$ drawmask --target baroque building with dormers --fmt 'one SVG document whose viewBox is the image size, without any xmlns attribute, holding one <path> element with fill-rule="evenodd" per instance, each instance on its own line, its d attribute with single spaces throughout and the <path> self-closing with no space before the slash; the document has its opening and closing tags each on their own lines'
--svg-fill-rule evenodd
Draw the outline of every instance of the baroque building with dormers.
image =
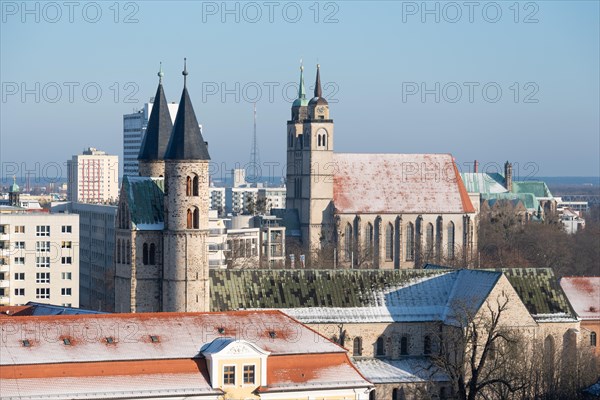
<svg viewBox="0 0 600 400">
<path fill-rule="evenodd" d="M 334 153 L 334 124 L 328 103 L 322 93 L 319 65 L 317 68 L 314 97 L 306 99 L 302 66 L 298 97 L 292 104 L 291 119 L 287 123 L 287 185 L 286 212 L 296 219 L 301 235 L 299 246 L 309 267 L 327 267 L 400 269 L 419 267 L 426 262 L 445 262 L 468 265 L 476 252 L 476 230 L 479 201 L 469 197 L 453 158 L 450 154 L 400 154 Z"/>
</svg>

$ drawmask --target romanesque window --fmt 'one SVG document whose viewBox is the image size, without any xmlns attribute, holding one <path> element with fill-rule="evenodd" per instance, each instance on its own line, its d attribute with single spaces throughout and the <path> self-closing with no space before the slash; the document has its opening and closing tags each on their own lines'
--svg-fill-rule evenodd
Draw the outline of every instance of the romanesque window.
<svg viewBox="0 0 600 400">
<path fill-rule="evenodd" d="M 590 334 L 590 346 L 596 347 L 597 345 L 597 337 L 596 332 L 593 332 L 593 330 Z"/>
<path fill-rule="evenodd" d="M 428 335 L 427 334 L 424 338 L 423 347 L 423 354 L 426 355 L 430 355 L 431 353 L 431 337 Z"/>
<path fill-rule="evenodd" d="M 406 228 L 406 260 L 414 260 L 415 251 L 414 246 L 414 226 L 412 223 L 408 223 L 407 227 Z"/>
<path fill-rule="evenodd" d="M 370 257 L 373 253 L 372 248 L 373 250 L 373 225 L 369 222 L 366 227 L 365 234 L 365 255 L 366 255 L 369 260 L 371 258 Z"/>
<path fill-rule="evenodd" d="M 187 221 L 186 225 L 187 229 L 191 229 L 193 225 L 193 214 L 191 209 L 187 209 Z"/>
<path fill-rule="evenodd" d="M 148 245 L 149 244 L 145 243 L 143 245 L 143 254 L 142 261 L 143 265 L 148 265 L 149 252 Z"/>
<path fill-rule="evenodd" d="M 393 260 L 393 241 L 394 229 L 391 223 L 389 223 L 386 228 L 385 239 L 385 250 L 386 260 L 390 261 Z"/>
<path fill-rule="evenodd" d="M 408 355 L 408 338 L 407 336 L 403 336 L 401 337 L 400 346 L 400 355 Z"/>
<path fill-rule="evenodd" d="M 362 354 L 362 338 L 360 337 L 355 337 L 353 341 L 353 356 L 361 356 Z"/>
<path fill-rule="evenodd" d="M 426 231 L 426 255 L 429 260 L 433 256 L 434 244 L 434 229 L 433 224 L 429 223 L 427 226 Z"/>
<path fill-rule="evenodd" d="M 192 194 L 192 180 L 190 176 L 187 176 L 186 179 L 186 196 L 191 196 Z"/>
<path fill-rule="evenodd" d="M 199 209 L 196 207 L 194 207 L 193 216 L 193 229 L 199 229 Z"/>
<path fill-rule="evenodd" d="M 376 356 L 381 356 L 385 355 L 384 344 L 384 338 L 381 336 L 377 339 L 376 344 Z"/>
<path fill-rule="evenodd" d="M 192 182 L 192 195 L 195 196 L 199 196 L 199 177 L 196 175 L 194 175 Z"/>
<path fill-rule="evenodd" d="M 156 263 L 156 247 L 154 243 L 152 243 L 151 245 L 150 243 L 149 258 L 149 262 L 151 265 L 155 265 Z"/>
<path fill-rule="evenodd" d="M 352 231 L 352 227 L 349 222 L 345 227 L 344 236 L 344 256 L 346 261 L 352 260 L 351 259 L 353 250 L 352 248 L 353 238 Z"/>
<path fill-rule="evenodd" d="M 454 259 L 455 255 L 455 228 L 454 224 L 451 220 L 448 225 L 447 238 L 448 254 L 448 258 L 450 259 Z"/>
<path fill-rule="evenodd" d="M 327 148 L 327 133 L 322 129 L 318 131 L 317 136 L 317 142 L 318 148 Z"/>
</svg>

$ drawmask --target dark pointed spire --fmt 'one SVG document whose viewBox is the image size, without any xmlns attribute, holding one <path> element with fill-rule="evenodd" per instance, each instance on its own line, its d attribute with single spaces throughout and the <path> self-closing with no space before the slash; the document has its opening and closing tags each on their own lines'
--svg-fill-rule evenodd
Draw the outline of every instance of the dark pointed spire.
<svg viewBox="0 0 600 400">
<path fill-rule="evenodd" d="M 187 89 L 186 84 L 188 74 L 184 58 L 184 70 L 182 73 L 184 77 L 184 86 L 177 114 L 164 158 L 166 160 L 210 160 L 207 146 L 203 139 L 195 113 Z"/>
<path fill-rule="evenodd" d="M 317 71 L 315 87 L 314 92 L 314 97 L 322 97 L 321 83 L 320 78 L 320 66 L 321 65 L 317 64 Z"/>
<path fill-rule="evenodd" d="M 162 84 L 162 78 L 164 74 L 162 71 L 162 63 L 158 73 L 159 83 L 153 104 L 147 127 L 140 150 L 138 157 L 139 160 L 162 160 L 167 147 L 173 126 L 169 112 L 168 105 L 164 92 Z"/>
</svg>

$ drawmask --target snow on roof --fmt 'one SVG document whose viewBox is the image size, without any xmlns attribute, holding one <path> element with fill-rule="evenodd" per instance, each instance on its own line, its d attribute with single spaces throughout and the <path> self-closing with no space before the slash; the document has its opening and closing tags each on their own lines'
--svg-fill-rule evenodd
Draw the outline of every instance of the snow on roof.
<svg viewBox="0 0 600 400">
<path fill-rule="evenodd" d="M 0 319 L 0 326 L 3 339 L 0 345 L 0 365 L 16 365 L 52 363 L 194 358 L 199 356 L 200 348 L 217 338 L 226 336 L 246 340 L 275 355 L 283 354 L 325 353 L 346 352 L 342 348 L 278 311 L 240 311 L 222 313 L 159 313 L 137 314 L 106 314 L 5 318 Z M 23 340 L 28 340 L 30 346 L 24 346 Z M 71 344 L 65 345 L 63 339 L 68 339 Z"/>
<path fill-rule="evenodd" d="M 568 299 L 571 305 L 580 319 L 600 319 L 600 277 L 564 277 L 560 280 L 560 284 Z"/>
<path fill-rule="evenodd" d="M 498 173 L 479 173 L 467 172 L 461 174 L 462 179 L 468 192 L 473 193 L 504 193 L 508 191 L 504 185 L 505 177 Z"/>
<path fill-rule="evenodd" d="M 358 370 L 371 382 L 376 384 L 389 383 L 408 383 L 429 382 L 433 381 L 442 382 L 449 381 L 447 375 L 425 358 L 409 358 L 397 360 L 387 360 L 371 358 L 355 358 L 353 361 Z"/>
<path fill-rule="evenodd" d="M 337 212 L 346 213 L 471 213 L 475 212 L 459 173 L 450 154 L 359 154 L 335 153 L 334 158 L 335 171 L 334 178 L 334 202 Z"/>
<path fill-rule="evenodd" d="M 373 293 L 374 301 L 371 305 L 364 307 L 303 307 L 282 309 L 280 310 L 304 323 L 357 323 L 440 321 L 455 323 L 458 315 L 462 315 L 467 311 L 471 316 L 479 309 L 492 290 L 502 273 L 494 271 L 468 270 L 460 270 L 447 272 L 437 275 L 414 279 L 405 284 L 399 285 L 382 290 L 378 290 Z"/>
</svg>

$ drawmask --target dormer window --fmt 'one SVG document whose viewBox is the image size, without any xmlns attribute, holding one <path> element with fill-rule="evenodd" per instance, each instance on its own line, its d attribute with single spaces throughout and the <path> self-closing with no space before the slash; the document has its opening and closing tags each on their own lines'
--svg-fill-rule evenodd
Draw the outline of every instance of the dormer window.
<svg viewBox="0 0 600 400">
<path fill-rule="evenodd" d="M 246 384 L 255 384 L 255 365 L 244 365 L 243 370 L 243 383 Z"/>
<path fill-rule="evenodd" d="M 223 384 L 226 385 L 235 385 L 235 366 L 230 365 L 228 366 L 224 366 L 223 375 Z"/>
</svg>

